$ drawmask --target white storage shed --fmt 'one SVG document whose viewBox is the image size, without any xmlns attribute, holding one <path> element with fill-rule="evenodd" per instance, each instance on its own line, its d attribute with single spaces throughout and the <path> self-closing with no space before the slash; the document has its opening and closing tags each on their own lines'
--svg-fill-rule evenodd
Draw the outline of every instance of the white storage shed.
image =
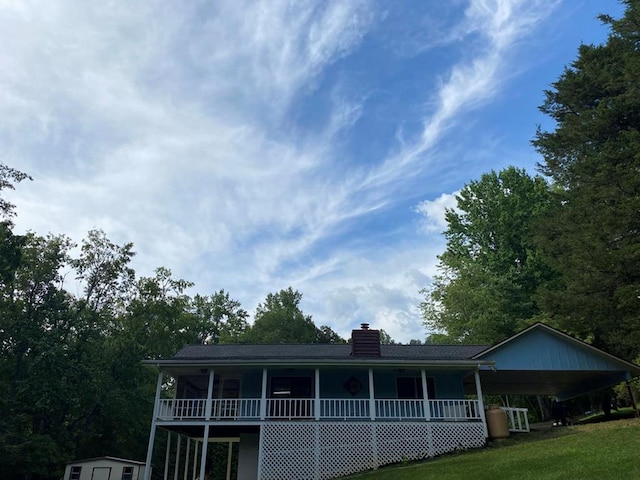
<svg viewBox="0 0 640 480">
<path fill-rule="evenodd" d="M 145 466 L 144 462 L 106 456 L 101 457 L 74 461 L 66 465 L 64 477 L 64 480 L 141 480 L 144 478 Z"/>
</svg>

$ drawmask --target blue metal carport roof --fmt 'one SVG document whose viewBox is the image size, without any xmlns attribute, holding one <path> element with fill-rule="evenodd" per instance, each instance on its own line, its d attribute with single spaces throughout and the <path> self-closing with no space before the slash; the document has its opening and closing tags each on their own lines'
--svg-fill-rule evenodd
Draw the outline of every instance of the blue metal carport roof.
<svg viewBox="0 0 640 480">
<path fill-rule="evenodd" d="M 536 323 L 523 331 L 475 355 L 473 359 L 495 361 L 495 368 L 482 368 L 480 375 L 484 394 L 521 394 L 552 395 L 561 400 L 565 400 L 607 387 L 613 386 L 636 377 L 640 376 L 640 366 L 610 354 L 544 324 Z"/>
</svg>

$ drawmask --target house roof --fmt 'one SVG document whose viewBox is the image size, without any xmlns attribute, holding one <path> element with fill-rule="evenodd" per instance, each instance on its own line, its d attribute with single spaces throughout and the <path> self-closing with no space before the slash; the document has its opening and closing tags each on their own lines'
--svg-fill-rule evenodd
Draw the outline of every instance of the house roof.
<svg viewBox="0 0 640 480">
<path fill-rule="evenodd" d="M 193 344 L 185 347 L 174 356 L 172 360 L 242 360 L 317 359 L 356 360 L 363 357 L 352 357 L 351 352 L 351 345 L 339 344 L 287 344 L 281 345 L 267 344 L 211 345 Z M 381 357 L 370 357 L 371 359 L 420 360 L 468 360 L 487 349 L 487 345 L 381 345 Z"/>
<path fill-rule="evenodd" d="M 182 368 L 236 366 L 310 366 L 388 366 L 406 368 L 416 367 L 445 368 L 475 368 L 479 365 L 493 365 L 491 360 L 480 360 L 471 358 L 488 347 L 484 345 L 381 345 L 381 356 L 352 356 L 352 346 L 348 344 L 243 344 L 211 345 L 194 344 L 186 346 L 171 359 L 161 360 L 144 360 L 144 364 L 159 367 L 170 373 L 178 373 Z"/>
<path fill-rule="evenodd" d="M 493 394 L 530 394 L 555 395 L 559 399 L 567 399 L 640 376 L 640 366 L 605 352 L 541 323 L 537 323 L 493 346 L 485 345 L 381 345 L 380 356 L 352 356 L 352 344 L 269 344 L 187 345 L 172 358 L 164 360 L 144 360 L 144 364 L 156 367 L 172 375 L 186 375 L 201 374 L 209 368 L 239 369 L 249 367 L 289 368 L 293 367 L 382 368 L 452 369 L 470 372 L 479 368 L 483 392 Z M 468 375 L 464 383 L 475 393 L 475 381 L 473 375 Z"/>
</svg>

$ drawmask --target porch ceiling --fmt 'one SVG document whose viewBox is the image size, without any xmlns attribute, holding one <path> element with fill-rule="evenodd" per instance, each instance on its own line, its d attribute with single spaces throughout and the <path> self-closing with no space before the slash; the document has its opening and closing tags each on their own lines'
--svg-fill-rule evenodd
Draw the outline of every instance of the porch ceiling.
<svg viewBox="0 0 640 480">
<path fill-rule="evenodd" d="M 545 395 L 556 396 L 560 401 L 586 394 L 606 387 L 613 386 L 627 379 L 626 371 L 584 371 L 558 370 L 554 371 L 546 370 L 480 370 L 480 377 L 483 394 L 506 394 Z M 465 389 L 470 393 L 475 393 L 475 387 L 473 375 L 465 379 Z"/>
</svg>

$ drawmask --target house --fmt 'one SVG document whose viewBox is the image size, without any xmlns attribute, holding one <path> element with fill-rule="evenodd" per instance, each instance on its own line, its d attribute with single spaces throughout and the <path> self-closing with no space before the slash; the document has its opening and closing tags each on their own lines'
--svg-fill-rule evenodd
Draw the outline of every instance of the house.
<svg viewBox="0 0 640 480">
<path fill-rule="evenodd" d="M 208 444 L 216 441 L 239 445 L 237 478 L 242 480 L 329 479 L 399 461 L 429 457 L 457 450 L 485 446 L 488 435 L 483 394 L 545 394 L 567 399 L 640 376 L 640 367 L 606 353 L 543 324 L 538 323 L 497 345 L 380 345 L 379 332 L 365 325 L 353 331 L 350 345 L 188 345 L 169 360 L 150 360 L 143 362 L 158 369 L 157 389 L 146 464 L 150 465 L 157 429 L 169 431 L 164 478 L 168 478 L 169 457 L 174 459 L 173 478 L 203 478 L 206 472 Z M 504 407 L 512 431 L 528 431 L 527 410 Z M 174 398 L 161 398 L 163 382 L 173 381 Z"/>
<path fill-rule="evenodd" d="M 63 480 L 143 480 L 145 472 L 145 463 L 137 461 L 105 456 L 96 458 L 75 461 L 66 465 Z"/>
</svg>

